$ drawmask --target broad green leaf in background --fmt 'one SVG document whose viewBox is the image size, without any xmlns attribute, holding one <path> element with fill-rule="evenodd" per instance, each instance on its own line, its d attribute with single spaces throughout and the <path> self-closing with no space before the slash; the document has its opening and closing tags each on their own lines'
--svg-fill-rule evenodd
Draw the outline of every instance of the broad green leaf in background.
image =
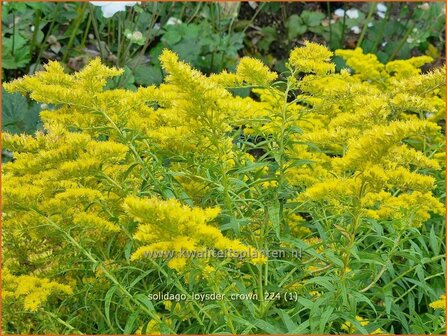
<svg viewBox="0 0 447 336">
<path fill-rule="evenodd" d="M 304 24 L 309 27 L 314 27 L 320 24 L 323 19 L 325 18 L 325 14 L 321 12 L 316 12 L 306 11 L 306 10 L 301 13 L 301 18 Z"/>
<path fill-rule="evenodd" d="M 31 58 L 27 44 L 27 39 L 20 34 L 16 33 L 14 36 L 8 37 L 2 37 L 2 68 L 7 69 L 17 69 L 26 66 L 30 62 Z"/>
<path fill-rule="evenodd" d="M 144 64 L 146 65 L 141 65 L 134 69 L 135 82 L 138 84 L 147 86 L 150 85 L 155 84 L 159 84 L 163 81 L 163 76 L 160 68 L 154 65 L 150 65 Z"/>
<path fill-rule="evenodd" d="M 37 103 L 33 103 L 29 104 L 26 98 L 17 93 L 11 94 L 2 89 L 2 130 L 5 131 L 16 134 L 21 133 L 27 133 L 31 134 L 35 132 L 40 121 L 39 117 L 40 107 Z"/>
<path fill-rule="evenodd" d="M 258 48 L 263 51 L 268 51 L 269 48 L 272 42 L 274 42 L 277 38 L 277 32 L 275 28 L 271 27 L 263 27 L 261 31 L 262 35 L 262 37 L 257 43 Z"/>
<path fill-rule="evenodd" d="M 302 34 L 306 32 L 307 28 L 302 19 L 297 15 L 291 15 L 288 20 L 286 25 L 287 27 L 288 39 L 291 40 Z"/>
</svg>

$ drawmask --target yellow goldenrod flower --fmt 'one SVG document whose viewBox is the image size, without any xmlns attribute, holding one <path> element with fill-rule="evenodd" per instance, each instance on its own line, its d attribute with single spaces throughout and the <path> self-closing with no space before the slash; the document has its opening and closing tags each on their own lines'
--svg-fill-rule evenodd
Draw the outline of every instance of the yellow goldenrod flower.
<svg viewBox="0 0 447 336">
<path fill-rule="evenodd" d="M 445 295 L 441 295 L 439 299 L 431 303 L 430 304 L 429 306 L 434 309 L 446 310 L 446 297 Z"/>
<path fill-rule="evenodd" d="M 6 295 L 6 300 L 17 299 L 23 300 L 23 306 L 26 310 L 33 311 L 37 311 L 39 307 L 43 306 L 46 302 L 49 296 L 58 293 L 64 293 L 70 295 L 74 292 L 70 286 L 62 284 L 43 278 L 39 278 L 32 276 L 25 275 L 17 276 L 12 275 L 7 269 L 3 269 L 3 290 Z"/>
<path fill-rule="evenodd" d="M 245 57 L 241 59 L 236 71 L 236 75 L 243 81 L 251 85 L 263 86 L 267 86 L 273 81 L 277 78 L 277 74 L 272 72 L 263 64 L 259 60 L 248 57 Z"/>
<path fill-rule="evenodd" d="M 300 48 L 301 47 L 296 48 L 290 53 L 289 62 L 290 66 L 291 66 L 299 72 L 310 73 L 314 73 L 318 75 L 323 75 L 327 73 L 335 71 L 335 65 L 329 62 L 333 54 L 326 47 L 313 43 L 306 41 L 304 47 Z"/>
</svg>

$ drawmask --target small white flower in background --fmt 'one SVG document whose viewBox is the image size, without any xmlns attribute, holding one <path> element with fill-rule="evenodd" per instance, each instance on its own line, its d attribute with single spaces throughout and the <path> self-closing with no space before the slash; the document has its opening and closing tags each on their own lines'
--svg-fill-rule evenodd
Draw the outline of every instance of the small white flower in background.
<svg viewBox="0 0 447 336">
<path fill-rule="evenodd" d="M 174 17 L 171 17 L 167 20 L 166 25 L 175 25 L 180 24 L 183 22 L 179 19 Z"/>
<path fill-rule="evenodd" d="M 385 12 L 387 11 L 387 7 L 382 3 L 378 3 L 377 6 L 377 11 L 381 12 Z"/>
<path fill-rule="evenodd" d="M 103 15 L 105 18 L 109 18 L 113 16 L 115 13 L 126 10 L 125 6 L 133 6 L 139 2 L 123 1 L 125 2 L 117 1 L 104 2 L 102 1 L 94 1 L 89 3 L 94 4 L 92 5 L 97 6 L 101 7 Z"/>
<path fill-rule="evenodd" d="M 350 9 L 346 11 L 346 13 L 347 17 L 353 19 L 357 19 L 359 16 L 359 11 L 356 9 Z"/>
<path fill-rule="evenodd" d="M 142 37 L 143 39 L 143 36 L 141 32 L 139 31 L 135 31 L 132 35 L 132 39 L 137 40 L 141 39 Z"/>
<path fill-rule="evenodd" d="M 258 6 L 258 4 L 254 1 L 248 1 L 249 6 L 253 9 L 256 9 Z"/>
<path fill-rule="evenodd" d="M 218 1 L 219 7 L 220 5 L 222 17 L 227 18 L 235 18 L 238 16 L 239 10 L 239 3 L 237 2 L 226 2 Z"/>
<path fill-rule="evenodd" d="M 343 17 L 345 13 L 345 11 L 343 9 L 339 8 L 338 10 L 337 8 L 334 12 L 335 16 L 339 17 Z"/>
<path fill-rule="evenodd" d="M 361 30 L 358 26 L 353 26 L 352 28 L 351 26 L 351 31 L 355 34 L 360 34 Z"/>
<path fill-rule="evenodd" d="M 359 16 L 359 11 L 356 9 L 350 9 L 346 11 L 346 16 L 349 18 L 353 19 L 357 19 Z M 340 8 L 334 11 L 334 15 L 338 17 L 344 17 L 345 15 L 345 10 Z"/>
<path fill-rule="evenodd" d="M 40 106 L 42 110 L 47 109 L 48 109 L 48 105 L 46 104 L 41 104 Z"/>
<path fill-rule="evenodd" d="M 35 31 L 35 26 L 33 25 L 31 26 L 30 27 L 30 31 L 33 32 Z"/>
<path fill-rule="evenodd" d="M 388 44 L 387 43 L 386 41 L 382 43 L 381 46 L 384 47 Z"/>
<path fill-rule="evenodd" d="M 128 29 L 126 29 L 124 33 L 127 39 L 129 39 L 131 42 L 136 43 L 141 45 L 144 44 L 145 40 L 143 34 L 139 31 L 132 32 Z"/>
<path fill-rule="evenodd" d="M 382 3 L 378 3 L 377 6 L 377 14 L 380 18 L 384 18 L 385 16 L 386 10 L 387 12 L 387 7 Z"/>
<path fill-rule="evenodd" d="M 414 38 L 410 37 L 408 37 L 406 41 L 407 43 L 411 43 L 414 42 Z"/>
<path fill-rule="evenodd" d="M 367 26 L 370 27 L 374 26 L 373 22 L 369 22 Z"/>
<path fill-rule="evenodd" d="M 429 10 L 430 6 L 429 3 L 426 2 L 422 4 L 417 7 L 425 11 L 428 10 Z"/>
</svg>

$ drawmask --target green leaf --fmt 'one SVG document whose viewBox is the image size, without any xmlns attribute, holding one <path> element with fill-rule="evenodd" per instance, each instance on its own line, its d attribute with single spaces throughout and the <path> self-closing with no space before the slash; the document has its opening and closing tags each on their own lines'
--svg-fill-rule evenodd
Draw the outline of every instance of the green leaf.
<svg viewBox="0 0 447 336">
<path fill-rule="evenodd" d="M 274 42 L 277 38 L 277 32 L 275 28 L 271 27 L 264 27 L 260 30 L 263 36 L 257 43 L 259 49 L 263 51 L 268 51 L 269 48 L 272 42 Z"/>
<path fill-rule="evenodd" d="M 31 57 L 29 51 L 28 40 L 21 34 L 15 32 L 14 38 L 12 37 L 2 38 L 2 68 L 7 69 L 16 69 L 25 67 L 31 60 Z"/>
<path fill-rule="evenodd" d="M 161 40 L 165 45 L 171 46 L 181 41 L 184 36 L 186 35 L 187 25 L 185 24 L 181 24 L 177 25 L 171 25 L 166 27 L 166 31 Z"/>
<path fill-rule="evenodd" d="M 128 317 L 124 330 L 124 334 L 133 334 L 135 322 L 139 316 L 139 311 L 135 311 Z"/>
<path fill-rule="evenodd" d="M 309 27 L 309 31 L 313 32 L 314 33 L 319 35 L 323 35 L 325 31 L 325 27 L 321 26 L 323 25 L 319 25 L 314 27 Z"/>
<path fill-rule="evenodd" d="M 19 49 L 27 45 L 27 39 L 21 34 L 17 32 L 14 35 L 14 39 L 13 36 L 5 38 L 4 36 L 2 39 L 2 48 L 7 50 L 10 51 L 14 50 Z"/>
<path fill-rule="evenodd" d="M 135 296 L 135 300 L 136 299 L 139 301 L 150 310 L 150 311 L 155 312 L 155 309 L 152 303 L 146 295 L 142 294 L 136 294 Z"/>
<path fill-rule="evenodd" d="M 295 329 L 291 332 L 287 333 L 290 334 L 308 334 L 309 332 L 309 327 L 310 323 L 309 320 L 307 320 L 302 323 Z"/>
<path fill-rule="evenodd" d="M 105 314 L 107 321 L 108 325 L 111 326 L 112 324 L 110 318 L 110 308 L 112 300 L 113 297 L 118 288 L 117 286 L 112 286 L 107 292 L 105 296 L 104 304 L 105 306 Z"/>
<path fill-rule="evenodd" d="M 138 84 L 147 86 L 150 85 L 155 84 L 159 84 L 163 81 L 163 76 L 160 68 L 156 66 L 152 65 L 141 65 L 134 69 L 134 73 L 135 81 Z"/>
<path fill-rule="evenodd" d="M 314 302 L 313 302 L 310 300 L 306 298 L 302 297 L 298 297 L 298 302 L 303 306 L 308 309 L 312 309 L 313 305 L 314 307 Z"/>
<path fill-rule="evenodd" d="M 292 333 L 298 326 L 292 319 L 285 311 L 281 309 L 277 309 L 277 312 L 278 314 L 281 318 L 284 323 L 285 327 L 286 325 L 287 331 L 288 333 Z"/>
<path fill-rule="evenodd" d="M 390 290 L 388 290 L 385 294 L 384 296 L 385 310 L 388 315 L 392 314 L 391 313 L 391 309 L 393 302 L 393 296 Z"/>
<path fill-rule="evenodd" d="M 370 299 L 361 293 L 353 291 L 350 294 L 354 297 L 356 298 L 357 302 L 364 302 L 369 305 L 374 312 L 377 313 L 374 305 Z"/>
<path fill-rule="evenodd" d="M 251 318 L 255 318 L 256 313 L 255 310 L 255 305 L 252 300 L 242 300 L 242 302 L 250 313 L 251 315 L 250 319 Z M 243 294 L 247 294 L 249 292 L 248 291 L 246 287 L 242 281 L 236 280 L 235 279 L 235 283 L 239 291 Z"/>
<path fill-rule="evenodd" d="M 163 43 L 159 42 L 155 47 L 150 49 L 149 53 L 150 59 L 152 64 L 159 66 L 160 66 L 159 58 L 161 54 L 165 47 Z"/>
<path fill-rule="evenodd" d="M 185 39 L 171 47 L 172 51 L 173 51 L 179 55 L 181 59 L 182 60 L 188 63 L 193 63 L 194 66 L 197 66 L 201 52 L 201 47 L 198 41 L 190 39 Z"/>
<path fill-rule="evenodd" d="M 26 7 L 27 5 L 26 3 L 16 2 L 11 2 L 13 3 L 8 3 L 8 6 L 10 10 L 14 10 L 18 12 L 22 12 L 26 11 Z"/>
<path fill-rule="evenodd" d="M 335 291 L 335 287 L 333 283 L 334 282 L 334 278 L 327 276 L 320 276 L 312 278 L 311 278 L 305 281 L 304 284 L 308 285 L 311 284 L 317 284 L 327 289 L 328 291 L 333 292 Z"/>
<path fill-rule="evenodd" d="M 31 134 L 34 133 L 40 121 L 39 117 L 40 107 L 38 103 L 32 103 L 29 106 L 27 99 L 18 93 L 11 94 L 7 92 L 2 88 L 2 130 L 12 133 L 18 134 L 19 133 L 27 133 Z"/>
<path fill-rule="evenodd" d="M 440 250 L 440 246 L 439 241 L 434 229 L 434 226 L 432 226 L 430 232 L 429 239 L 429 243 L 431 248 L 434 253 L 434 255 L 438 255 Z"/>
<path fill-rule="evenodd" d="M 124 68 L 124 72 L 121 76 L 117 77 L 114 78 L 107 83 L 106 88 L 111 89 L 119 88 L 123 88 L 131 90 L 135 90 L 136 89 L 134 85 L 135 81 L 135 79 L 134 75 L 129 67 L 125 66 Z"/>
<path fill-rule="evenodd" d="M 268 207 L 268 212 L 269 218 L 272 223 L 272 225 L 278 239 L 281 240 L 280 232 L 281 230 L 280 211 L 280 205 L 278 201 Z"/>
<path fill-rule="evenodd" d="M 242 174 L 247 172 L 259 170 L 267 166 L 269 164 L 265 162 L 259 162 L 257 163 L 249 163 L 245 166 L 239 169 L 232 171 L 236 174 Z"/>
<path fill-rule="evenodd" d="M 279 327 L 276 327 L 269 323 L 263 320 L 257 319 L 253 321 L 253 324 L 263 331 L 272 334 L 279 334 L 283 333 L 283 329 L 282 331 Z"/>
<path fill-rule="evenodd" d="M 318 328 L 319 329 L 318 333 L 326 333 L 329 331 L 325 329 L 325 328 L 330 319 L 334 309 L 333 307 L 327 307 L 326 309 L 321 315 L 319 319 L 320 321 Z"/>
<path fill-rule="evenodd" d="M 297 15 L 291 15 L 287 21 L 286 23 L 288 38 L 289 41 L 305 33 L 307 29 L 307 28 L 302 19 Z"/>
<path fill-rule="evenodd" d="M 30 60 L 28 51 L 23 50 L 25 51 L 22 52 L 14 55 L 2 53 L 2 68 L 11 70 L 25 67 L 29 62 Z"/>
<path fill-rule="evenodd" d="M 321 12 L 316 12 L 306 11 L 306 10 L 302 12 L 301 17 L 304 24 L 309 27 L 314 27 L 320 25 L 322 21 L 325 17 L 325 14 Z"/>
</svg>

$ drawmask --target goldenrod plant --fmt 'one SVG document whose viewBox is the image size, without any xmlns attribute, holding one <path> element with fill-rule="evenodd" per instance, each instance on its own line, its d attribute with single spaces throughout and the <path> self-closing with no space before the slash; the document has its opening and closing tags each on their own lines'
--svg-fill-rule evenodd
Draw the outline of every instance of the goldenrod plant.
<svg viewBox="0 0 447 336">
<path fill-rule="evenodd" d="M 260 333 L 442 333 L 445 323 L 443 311 L 445 240 L 444 206 L 445 160 L 444 134 L 445 94 L 445 67 L 422 74 L 420 67 L 432 60 L 427 55 L 383 64 L 360 49 L 335 51 L 349 66 L 337 73 L 330 59 L 335 55 L 323 46 L 308 42 L 291 51 L 286 73 L 273 73 L 257 59 L 242 58 L 234 73 L 224 72 L 207 76 L 192 68 L 167 49 L 159 58 L 166 76 L 161 86 L 140 87 L 135 91 L 104 88 L 109 80 L 122 74 L 122 70 L 104 66 L 97 58 L 73 75 L 66 74 L 58 62 L 49 62 L 43 71 L 3 84 L 8 92 L 21 94 L 54 108 L 40 112 L 45 127 L 34 135 L 3 133 L 3 147 L 13 153 L 13 160 L 3 165 L 3 327 L 6 333 L 169 334 Z M 243 98 L 235 94 L 237 88 L 250 88 L 250 95 Z"/>
</svg>

